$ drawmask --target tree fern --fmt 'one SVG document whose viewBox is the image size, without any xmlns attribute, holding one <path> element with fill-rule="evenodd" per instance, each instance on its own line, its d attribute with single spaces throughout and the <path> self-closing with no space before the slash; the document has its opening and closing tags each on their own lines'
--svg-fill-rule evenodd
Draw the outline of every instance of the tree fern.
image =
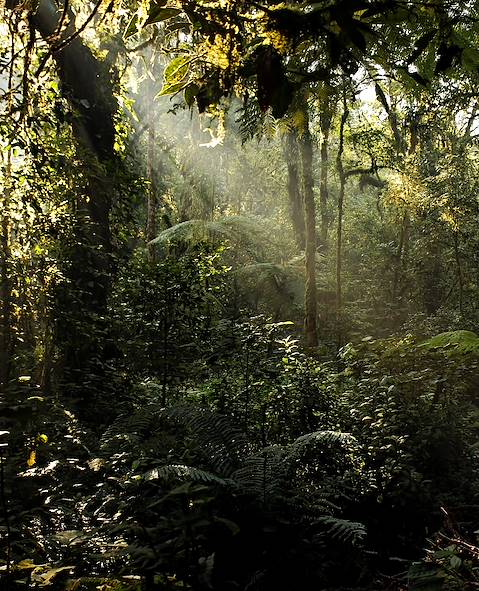
<svg viewBox="0 0 479 591">
<path fill-rule="evenodd" d="M 215 241 L 228 240 L 253 240 L 263 232 L 261 221 L 255 218 L 247 216 L 226 216 L 213 221 L 208 221 L 197 219 L 190 220 L 179 223 L 162 231 L 150 244 L 163 245 L 173 243 L 195 243 L 207 240 Z"/>
<path fill-rule="evenodd" d="M 248 295 L 249 299 L 254 298 L 267 302 L 268 306 L 278 308 L 282 305 L 286 305 L 289 307 L 293 304 L 302 305 L 304 297 L 304 291 L 303 270 L 293 268 L 289 266 L 266 262 L 255 262 L 236 269 L 235 273 L 241 280 L 241 284 Z"/>
</svg>

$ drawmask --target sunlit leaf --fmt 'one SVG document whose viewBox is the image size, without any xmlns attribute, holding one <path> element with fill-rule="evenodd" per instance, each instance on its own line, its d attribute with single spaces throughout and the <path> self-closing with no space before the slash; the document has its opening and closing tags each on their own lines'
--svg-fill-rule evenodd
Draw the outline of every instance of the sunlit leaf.
<svg viewBox="0 0 479 591">
<path fill-rule="evenodd" d="M 126 39 L 137 33 L 138 27 L 137 28 L 138 22 L 138 15 L 134 14 L 132 18 L 130 20 L 122 37 Z"/>
<path fill-rule="evenodd" d="M 155 23 L 161 22 L 168 19 L 172 18 L 182 13 L 181 9 L 171 8 L 161 8 L 157 6 L 154 6 L 144 24 L 146 26 Z"/>
<path fill-rule="evenodd" d="M 164 77 L 165 83 L 174 83 L 184 79 L 189 69 L 189 65 L 190 57 L 186 55 L 182 55 L 175 58 L 169 63 L 164 72 Z"/>
<path fill-rule="evenodd" d="M 49 569 L 44 572 L 43 567 L 38 567 L 33 571 L 31 576 L 32 582 L 36 583 L 41 587 L 45 587 L 51 585 L 59 573 L 66 571 L 70 571 L 76 567 L 73 566 L 67 566 L 63 567 L 60 567 Z"/>
<path fill-rule="evenodd" d="M 171 94 L 175 94 L 179 92 L 185 88 L 187 84 L 187 82 L 179 82 L 179 83 L 168 85 L 164 85 L 160 91 L 156 96 L 155 98 L 162 96 Z"/>
<path fill-rule="evenodd" d="M 171 61 L 165 70 L 164 75 L 164 84 L 157 96 L 176 93 L 186 87 L 188 83 L 187 76 L 191 61 L 191 57 L 184 55 L 177 57 Z"/>
</svg>

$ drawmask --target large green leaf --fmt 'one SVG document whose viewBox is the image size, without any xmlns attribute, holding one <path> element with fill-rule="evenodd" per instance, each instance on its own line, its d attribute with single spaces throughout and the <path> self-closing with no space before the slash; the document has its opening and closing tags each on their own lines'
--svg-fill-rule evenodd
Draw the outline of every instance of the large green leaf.
<svg viewBox="0 0 479 591">
<path fill-rule="evenodd" d="M 182 11 L 180 9 L 172 8 L 161 8 L 167 2 L 158 2 L 151 6 L 147 19 L 144 24 L 144 26 L 164 21 L 179 15 Z"/>
<path fill-rule="evenodd" d="M 164 74 L 164 84 L 158 96 L 169 94 L 173 94 L 180 91 L 188 85 L 187 77 L 191 61 L 190 57 L 186 55 L 181 55 L 173 59 L 166 68 Z"/>
</svg>

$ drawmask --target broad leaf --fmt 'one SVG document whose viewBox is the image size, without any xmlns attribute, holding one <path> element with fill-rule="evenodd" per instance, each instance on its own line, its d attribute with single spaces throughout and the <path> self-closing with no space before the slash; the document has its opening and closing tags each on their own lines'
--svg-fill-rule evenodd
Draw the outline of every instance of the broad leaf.
<svg viewBox="0 0 479 591">
<path fill-rule="evenodd" d="M 181 9 L 171 8 L 162 8 L 158 5 L 154 5 L 151 9 L 146 21 L 145 20 L 144 26 L 156 23 L 161 22 L 174 17 L 182 13 Z"/>
</svg>

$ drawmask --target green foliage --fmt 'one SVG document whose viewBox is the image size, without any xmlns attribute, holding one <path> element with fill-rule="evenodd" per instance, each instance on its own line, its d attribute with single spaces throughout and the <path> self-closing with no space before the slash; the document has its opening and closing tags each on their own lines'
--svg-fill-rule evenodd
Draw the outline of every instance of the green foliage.
<svg viewBox="0 0 479 591">
<path fill-rule="evenodd" d="M 456 590 L 477 586 L 479 387 L 477 145 L 477 16 L 471 3 L 335 2 L 315 3 L 155 1 L 89 6 L 73 0 L 62 13 L 48 0 L 37 3 L 6 3 L 1 41 L 0 132 L 2 136 L 0 250 L 0 573 L 10 588 L 238 590 L 399 588 Z M 314 206 L 306 217 L 317 273 L 319 348 L 302 348 L 305 255 L 295 247 L 287 200 L 305 178 L 305 139 L 311 135 Z M 285 158 L 283 131 L 297 133 L 298 158 Z M 49 32 L 42 29 L 47 7 L 58 19 Z M 340 122 L 339 102 L 350 115 Z"/>
<path fill-rule="evenodd" d="M 420 346 L 428 350 L 448 350 L 448 354 L 458 354 L 463 355 L 467 353 L 479 353 L 479 338 L 475 333 L 470 331 L 461 330 L 442 333 L 420 344 Z"/>
<path fill-rule="evenodd" d="M 146 374 L 157 380 L 161 391 L 161 398 L 164 402 L 168 397 L 168 392 L 185 372 L 191 370 L 191 363 L 198 355 L 199 348 L 206 346 L 211 337 L 211 329 L 222 306 L 220 290 L 226 269 L 220 260 L 220 253 L 207 245 L 197 245 L 189 254 L 179 259 L 172 256 L 166 258 L 156 265 L 144 260 L 142 253 L 138 253 L 119 275 L 111 300 L 111 313 L 115 336 L 121 348 L 120 367 L 122 358 L 127 360 L 128 368 L 142 377 Z"/>
<path fill-rule="evenodd" d="M 314 536 L 332 540 L 341 547 L 357 546 L 364 535 L 364 528 L 345 519 L 337 519 L 330 514 L 338 509 L 329 499 L 339 495 L 344 469 L 339 461 L 331 472 L 331 480 L 322 480 L 324 488 L 319 496 L 314 490 L 304 486 L 307 457 L 307 451 L 319 445 L 325 452 L 331 447 L 349 445 L 350 437 L 335 432 L 317 433 L 300 438 L 292 444 L 255 451 L 253 447 L 226 417 L 189 406 L 179 406 L 162 410 L 156 407 L 142 409 L 140 413 L 145 419 L 119 420 L 116 427 L 122 430 L 115 439 L 113 427 L 104 435 L 107 441 L 124 440 L 132 442 L 128 450 L 121 444 L 122 453 L 113 453 L 105 466 L 118 495 L 114 503 L 107 480 L 89 502 L 93 507 L 100 503 L 94 514 L 105 520 L 112 532 L 127 539 L 132 565 L 142 572 L 151 570 L 172 575 L 178 568 L 194 587 L 204 584 L 205 576 L 212 588 L 222 588 L 233 575 L 246 585 L 249 579 L 252 588 L 256 570 L 272 561 L 262 574 L 262 585 L 269 587 L 288 574 L 276 560 L 278 551 L 284 559 L 308 563 L 321 552 L 328 556 L 328 548 L 314 550 Z M 169 433 L 176 439 L 153 453 L 149 428 L 138 438 L 139 427 L 146 426 L 149 414 L 160 438 Z M 242 564 L 233 566 L 231 553 L 242 556 Z M 304 545 L 306 555 L 294 557 L 298 544 Z M 325 572 L 316 568 L 319 581 Z M 186 427 L 180 436 L 178 423 Z M 184 459 L 181 463 L 175 462 L 175 457 Z M 132 438 L 125 431 L 130 426 Z M 294 551 L 289 550 L 292 539 Z M 169 456 L 169 463 L 163 462 Z"/>
<path fill-rule="evenodd" d="M 365 468 L 369 474 L 371 491 L 378 499 L 390 519 L 389 526 L 398 528 L 396 541 L 389 551 L 398 552 L 398 541 L 408 547 L 427 522 L 432 529 L 440 526 L 440 506 L 458 505 L 475 493 L 476 475 L 472 442 L 477 438 L 477 409 L 473 394 L 476 388 L 476 364 L 467 353 L 450 356 L 447 348 L 426 349 L 408 338 L 400 340 L 380 341 L 367 340 L 357 348 L 347 347 L 342 351 L 346 366 L 342 388 L 343 396 L 340 403 L 344 409 L 347 428 L 366 447 Z M 404 514 L 397 522 L 393 522 L 394 507 L 402 507 Z M 380 530 L 371 534 L 382 536 Z"/>
</svg>

